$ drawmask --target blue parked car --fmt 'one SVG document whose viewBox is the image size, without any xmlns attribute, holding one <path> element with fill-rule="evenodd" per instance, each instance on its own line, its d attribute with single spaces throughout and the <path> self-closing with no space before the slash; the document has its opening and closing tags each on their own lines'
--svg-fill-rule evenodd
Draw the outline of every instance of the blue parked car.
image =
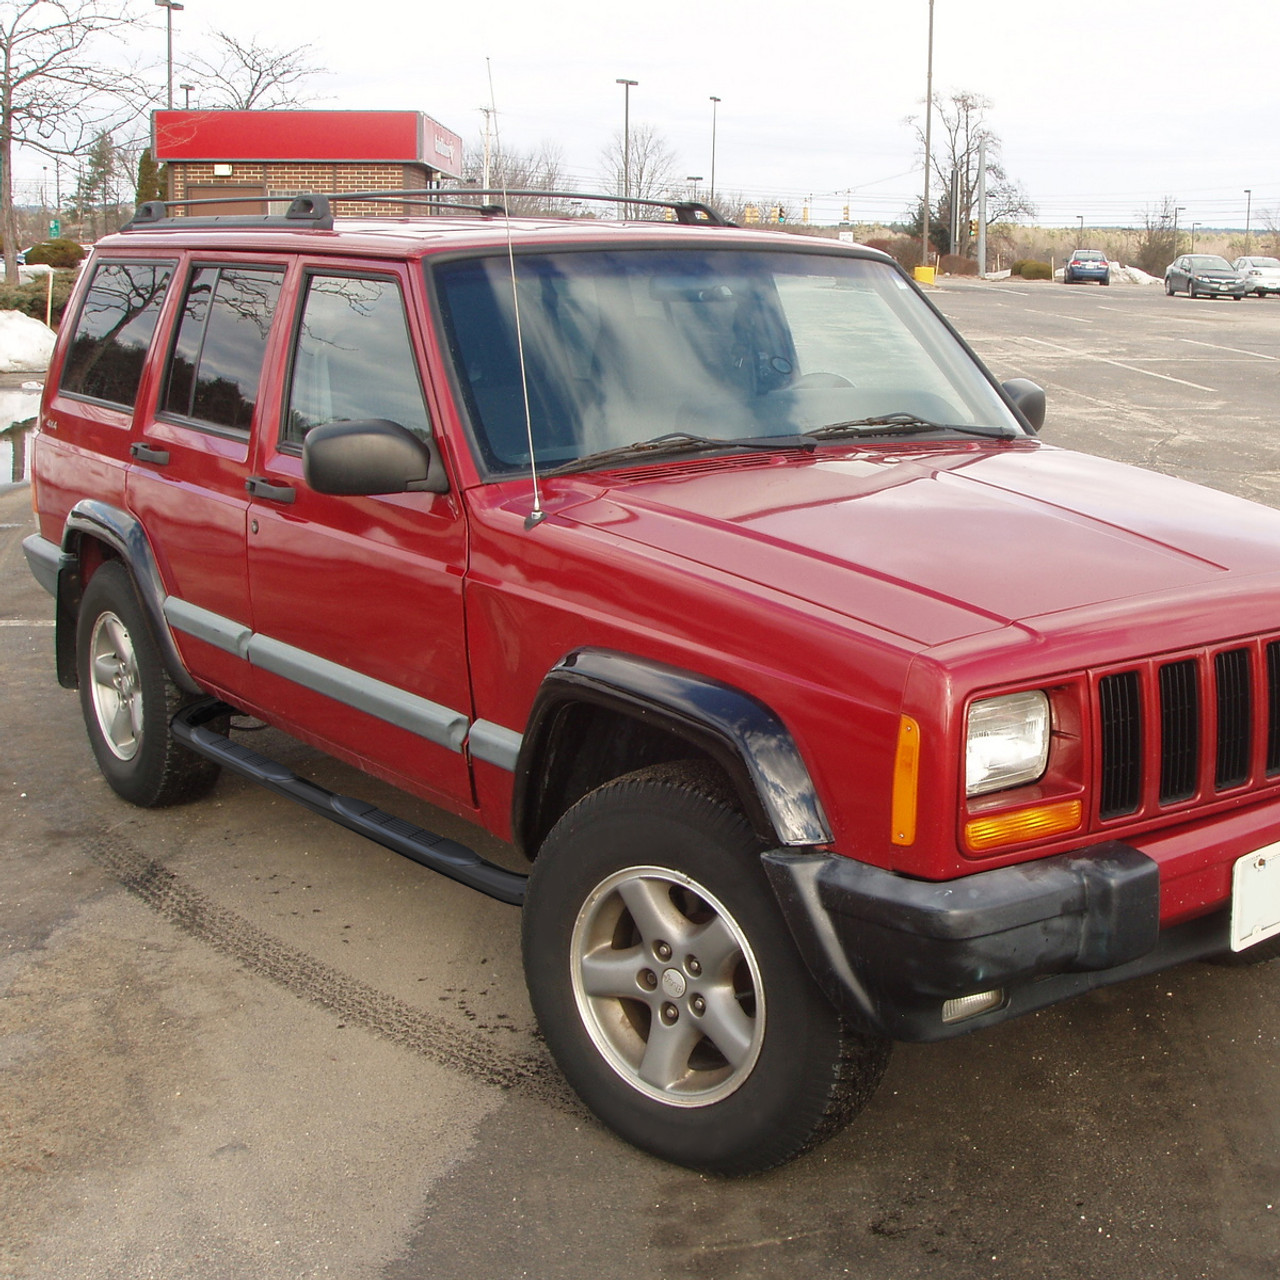
<svg viewBox="0 0 1280 1280">
<path fill-rule="evenodd" d="M 1063 281 L 1068 284 L 1078 281 L 1095 280 L 1105 286 L 1110 284 L 1110 265 L 1106 255 L 1102 251 L 1090 249 L 1079 249 L 1073 252 L 1064 267 Z"/>
</svg>

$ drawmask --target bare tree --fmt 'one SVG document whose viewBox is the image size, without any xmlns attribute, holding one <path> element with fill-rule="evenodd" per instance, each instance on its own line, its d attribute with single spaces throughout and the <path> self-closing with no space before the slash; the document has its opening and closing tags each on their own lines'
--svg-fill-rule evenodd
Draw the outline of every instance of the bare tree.
<svg viewBox="0 0 1280 1280">
<path fill-rule="evenodd" d="M 955 244 L 947 244 L 948 251 L 968 256 L 972 246 L 971 222 L 977 217 L 980 148 L 985 142 L 987 219 L 989 225 L 1034 216 L 1036 209 L 1019 183 L 1009 178 L 1000 159 L 1001 140 L 986 121 L 993 104 L 989 99 L 970 91 L 955 91 L 947 97 L 934 95 L 933 155 L 930 159 L 941 193 L 936 210 L 931 210 L 931 218 L 938 216 L 944 231 L 950 219 L 953 173 L 957 179 L 958 234 Z M 922 149 L 925 141 L 922 123 L 912 116 L 908 121 L 914 128 Z"/>
<path fill-rule="evenodd" d="M 122 0 L 11 0 L 0 6 L 0 233 L 3 237 L 5 277 L 9 283 L 17 282 L 17 233 L 13 201 L 12 165 L 15 146 L 24 146 L 52 157 L 77 155 L 86 141 L 132 112 L 111 95 L 121 87 L 121 69 L 107 67 L 94 56 L 100 39 L 136 22 Z"/>
<path fill-rule="evenodd" d="M 558 191 L 565 188 L 563 151 L 558 144 L 544 141 L 531 151 L 512 151 L 499 146 L 491 137 L 488 164 L 488 184 L 490 189 Z M 570 203 L 562 200 L 544 200 L 533 197 L 511 197 L 504 202 L 511 214 L 547 213 L 560 214 L 571 212 Z M 463 182 L 483 185 L 485 170 L 484 138 L 476 148 L 467 152 L 463 166 Z"/>
<path fill-rule="evenodd" d="M 675 181 L 675 154 L 654 125 L 638 124 L 631 127 L 628 139 L 620 131 L 614 134 L 611 142 L 601 154 L 601 176 L 607 189 L 621 195 L 625 192 L 639 199 L 662 199 Z M 624 161 L 629 161 L 629 180 L 624 180 Z"/>
<path fill-rule="evenodd" d="M 1172 197 L 1165 197 L 1160 206 L 1154 209 L 1149 207 L 1142 213 L 1143 225 L 1138 234 L 1132 264 L 1150 275 L 1161 276 L 1169 262 L 1177 255 L 1176 204 Z"/>
<path fill-rule="evenodd" d="M 182 75 L 202 86 L 199 107 L 266 110 L 300 106 L 315 99 L 320 95 L 302 92 L 301 86 L 316 76 L 328 74 L 327 69 L 310 63 L 311 45 L 304 45 L 288 48 L 277 48 L 250 38 L 239 38 L 220 30 L 212 33 L 215 50 L 210 58 L 198 56 L 187 60 L 181 66 Z"/>
</svg>

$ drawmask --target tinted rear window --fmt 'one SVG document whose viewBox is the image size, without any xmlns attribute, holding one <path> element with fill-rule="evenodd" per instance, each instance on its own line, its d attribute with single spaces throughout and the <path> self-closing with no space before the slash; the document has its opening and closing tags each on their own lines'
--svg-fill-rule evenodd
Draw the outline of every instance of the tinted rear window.
<svg viewBox="0 0 1280 1280">
<path fill-rule="evenodd" d="M 96 267 L 76 323 L 76 327 L 62 373 L 61 390 L 131 408 L 135 403 L 147 353 L 174 267 L 173 263 L 103 262 Z"/>
<path fill-rule="evenodd" d="M 166 412 L 201 423 L 247 432 L 251 426 L 267 342 L 283 279 L 283 269 L 206 266 L 194 270 L 185 300 L 164 393 L 163 407 Z"/>
</svg>

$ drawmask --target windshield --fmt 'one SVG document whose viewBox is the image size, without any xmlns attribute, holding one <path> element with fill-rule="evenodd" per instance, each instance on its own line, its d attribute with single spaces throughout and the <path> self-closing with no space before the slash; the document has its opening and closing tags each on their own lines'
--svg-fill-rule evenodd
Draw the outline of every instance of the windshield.
<svg viewBox="0 0 1280 1280">
<path fill-rule="evenodd" d="M 1013 435 L 1022 431 L 981 369 L 896 271 L 880 262 L 812 253 L 689 248 L 517 254 L 515 263 L 532 432 L 538 464 L 550 467 L 662 437 L 700 436 L 722 441 L 793 437 L 833 424 L 866 423 L 865 434 L 876 435 L 876 420 L 892 415 Z M 510 263 L 501 255 L 440 264 L 433 271 L 451 350 L 483 464 L 496 475 L 528 468 L 529 450 L 516 340 Z"/>
<path fill-rule="evenodd" d="M 1195 270 L 1201 270 L 1212 269 L 1229 271 L 1233 270 L 1229 263 L 1222 257 L 1214 255 L 1195 255 L 1188 258 L 1189 266 Z"/>
</svg>

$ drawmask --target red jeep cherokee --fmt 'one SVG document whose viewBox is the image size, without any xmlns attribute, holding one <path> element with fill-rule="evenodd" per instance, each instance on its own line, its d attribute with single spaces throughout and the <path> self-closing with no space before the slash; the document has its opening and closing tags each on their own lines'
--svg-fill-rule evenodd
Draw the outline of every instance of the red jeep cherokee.
<svg viewBox="0 0 1280 1280">
<path fill-rule="evenodd" d="M 873 250 L 722 226 L 702 206 L 677 205 L 675 223 L 505 218 L 498 208 L 335 221 L 325 197 L 304 197 L 284 216 L 192 218 L 153 204 L 94 250 L 58 339 L 34 450 L 32 569 L 56 599 L 58 680 L 79 690 L 91 745 L 112 788 L 141 806 L 196 798 L 229 767 L 445 874 L 524 908 L 524 957 L 532 1004 L 556 1062 L 595 1113 L 640 1147 L 700 1169 L 743 1173 L 788 1159 L 848 1118 L 875 1090 L 892 1039 L 935 1041 L 1196 956 L 1271 957 L 1280 913 L 1280 513 L 1185 483 L 1040 444 L 1043 393 L 1026 381 L 999 385 L 896 264 Z M 527 879 L 360 801 L 323 790 L 234 740 L 231 710 L 248 713 L 511 840 L 532 865 Z"/>
</svg>

